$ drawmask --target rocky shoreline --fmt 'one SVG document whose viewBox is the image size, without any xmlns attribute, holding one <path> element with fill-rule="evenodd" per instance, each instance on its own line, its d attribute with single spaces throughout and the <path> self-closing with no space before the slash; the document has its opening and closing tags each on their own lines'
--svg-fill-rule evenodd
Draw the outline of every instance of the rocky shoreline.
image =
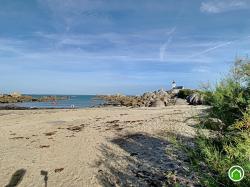
<svg viewBox="0 0 250 187">
<path fill-rule="evenodd" d="M 100 98 L 106 101 L 108 105 L 118 106 L 135 107 L 142 107 L 161 106 L 166 106 L 170 104 L 171 102 L 171 96 L 168 92 L 161 90 L 160 91 L 150 92 L 144 93 L 143 95 L 139 96 L 127 96 L 118 94 L 114 95 L 107 95 L 97 96 Z"/>
<path fill-rule="evenodd" d="M 160 90 L 151 92 L 147 92 L 141 95 L 137 96 L 128 96 L 119 94 L 113 95 L 98 95 L 94 98 L 104 100 L 104 103 L 94 107 L 116 106 L 135 107 L 165 107 L 175 105 L 198 105 L 205 104 L 204 99 L 202 95 L 199 91 L 195 90 L 186 89 L 178 90 L 173 89 L 166 91 L 162 89 Z M 16 103 L 29 102 L 54 102 L 58 100 L 65 100 L 70 99 L 66 96 L 50 96 L 34 97 L 26 95 L 4 95 L 0 97 L 0 110 L 27 110 L 42 109 L 38 107 L 26 107 L 15 105 Z M 58 107 L 53 108 L 41 108 L 44 109 L 58 109 Z M 61 108 L 64 109 L 70 109 L 68 108 Z"/>
<path fill-rule="evenodd" d="M 119 106 L 134 107 L 164 107 L 179 104 L 184 105 L 182 104 L 199 105 L 204 104 L 204 99 L 202 95 L 198 91 L 194 90 L 178 90 L 178 91 L 171 89 L 173 90 L 166 91 L 162 89 L 157 91 L 151 92 L 147 92 L 139 96 L 128 96 L 119 94 L 113 95 L 101 95 L 97 96 L 97 97 L 106 101 L 105 105 Z"/>
<path fill-rule="evenodd" d="M 14 104 L 10 104 L 4 105 L 6 104 L 2 105 L 0 103 L 0 110 L 46 110 L 50 109 L 48 110 L 54 109 L 73 109 L 68 107 L 69 108 L 63 107 L 65 108 L 58 108 L 54 107 L 46 108 L 42 107 L 44 108 L 38 107 L 26 107 L 18 106 Z"/>
<path fill-rule="evenodd" d="M 31 96 L 25 95 L 14 96 L 10 95 L 2 95 L 4 96 L 0 96 L 0 103 L 13 103 L 30 102 L 44 102 L 60 100 L 65 100 L 69 98 L 66 96 L 44 96 L 36 98 Z"/>
</svg>

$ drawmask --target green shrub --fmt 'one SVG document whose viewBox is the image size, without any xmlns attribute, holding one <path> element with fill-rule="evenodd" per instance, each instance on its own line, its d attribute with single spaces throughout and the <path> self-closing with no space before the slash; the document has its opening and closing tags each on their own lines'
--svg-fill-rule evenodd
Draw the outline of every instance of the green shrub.
<svg viewBox="0 0 250 187">
<path fill-rule="evenodd" d="M 222 82 L 217 85 L 215 91 L 211 94 L 205 96 L 205 102 L 212 106 L 210 111 L 210 115 L 211 117 L 220 119 L 224 123 L 226 124 L 226 128 L 232 124 L 238 119 L 242 118 L 243 116 L 244 111 L 246 111 L 249 104 L 250 99 L 247 95 L 249 94 L 244 90 L 246 89 L 242 87 L 240 83 L 233 81 L 234 80 L 229 78 L 222 81 Z"/>
<path fill-rule="evenodd" d="M 183 89 L 181 90 L 180 90 L 177 96 L 179 98 L 186 99 L 187 97 L 188 96 L 198 91 L 194 90 L 188 89 Z"/>
<path fill-rule="evenodd" d="M 207 91 L 203 92 L 204 96 L 205 102 L 206 103 L 212 106 L 209 113 L 210 117 L 217 118 L 221 120 L 222 122 L 226 124 L 226 128 L 234 123 L 243 117 L 244 112 L 249 110 L 250 102 L 250 61 L 246 59 L 244 60 L 237 60 L 232 68 L 231 73 L 228 77 L 221 81 L 216 85 L 215 89 L 211 91 Z"/>
<path fill-rule="evenodd" d="M 208 138 L 202 135 L 201 135 L 195 140 L 196 145 L 195 149 L 188 149 L 188 154 L 193 163 L 197 163 L 204 162 L 207 168 L 207 170 L 203 176 L 201 177 L 203 185 L 208 186 L 243 186 L 250 186 L 250 159 L 249 161 L 250 153 L 250 136 L 249 132 L 242 132 L 232 131 L 224 136 L 218 136 L 215 138 Z M 245 171 L 245 175 L 246 175 L 242 181 L 238 183 L 233 183 L 229 178 L 227 173 L 229 168 L 234 165 L 239 165 L 243 167 Z"/>
<path fill-rule="evenodd" d="M 250 132 L 250 115 L 249 113 L 245 113 L 243 119 L 241 121 L 237 121 L 232 128 L 232 129 L 243 130 L 241 131 L 246 131 Z"/>
<path fill-rule="evenodd" d="M 205 186 L 235 186 L 246 187 L 250 186 L 250 109 L 250 64 L 248 60 L 237 60 L 232 70 L 232 74 L 228 77 L 217 84 L 214 90 L 210 91 L 207 90 L 203 92 L 205 101 L 212 106 L 206 117 L 211 117 L 222 121 L 224 125 L 223 128 L 216 128 L 216 123 L 212 124 L 206 124 L 205 126 L 214 130 L 219 130 L 214 135 L 209 137 L 202 134 L 200 130 L 195 142 L 195 148 L 183 147 L 189 157 L 193 168 L 195 168 L 200 174 L 201 183 Z M 242 181 L 235 183 L 230 180 L 227 173 L 229 168 L 234 165 L 239 165 L 243 167 L 246 175 Z M 203 170 L 200 169 L 200 163 L 204 163 Z"/>
</svg>

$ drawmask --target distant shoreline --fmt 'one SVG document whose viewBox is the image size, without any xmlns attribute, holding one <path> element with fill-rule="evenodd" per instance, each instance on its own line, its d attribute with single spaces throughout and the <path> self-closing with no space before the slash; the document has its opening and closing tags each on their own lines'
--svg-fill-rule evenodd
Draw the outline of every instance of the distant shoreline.
<svg viewBox="0 0 250 187">
<path fill-rule="evenodd" d="M 63 95 L 59 96 L 37 95 L 29 95 L 31 96 L 23 95 L 15 96 L 9 95 L 5 95 L 1 97 L 2 101 L 6 100 L 10 102 L 0 102 L 0 110 L 27 110 L 50 109 L 67 109 L 90 108 L 97 107 L 114 106 L 137 107 L 165 107 L 173 105 L 189 105 L 187 104 L 196 105 L 205 104 L 203 97 L 198 90 L 182 89 L 174 88 L 168 91 L 161 89 L 156 91 L 143 93 L 142 95 L 134 96 L 128 96 L 119 94 L 111 95 Z M 14 100 L 14 102 L 10 101 Z"/>
<path fill-rule="evenodd" d="M 14 97 L 9 95 L 7 96 L 5 95 L 4 97 L 0 97 L 0 110 L 22 110 L 43 109 L 67 109 L 76 108 L 97 107 L 105 103 L 102 99 L 96 97 L 96 95 L 68 95 L 58 96 L 36 95 L 32 95 L 28 96 L 24 95 L 18 97 Z M 4 101 L 9 101 L 7 102 L 2 102 Z M 7 98 L 8 100 L 5 99 Z"/>
<path fill-rule="evenodd" d="M 4 103 L 4 105 L 0 104 L 0 110 L 36 110 L 51 109 L 73 109 L 71 108 L 54 108 L 56 107 L 52 108 L 54 107 L 49 108 L 35 107 L 24 107 L 18 106 L 14 104 L 9 104 L 5 105 Z"/>
</svg>

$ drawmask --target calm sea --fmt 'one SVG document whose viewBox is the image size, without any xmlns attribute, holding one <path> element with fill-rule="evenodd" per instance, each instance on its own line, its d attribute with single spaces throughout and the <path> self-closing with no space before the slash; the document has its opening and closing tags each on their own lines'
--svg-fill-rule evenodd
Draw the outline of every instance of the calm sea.
<svg viewBox="0 0 250 187">
<path fill-rule="evenodd" d="M 104 101 L 99 99 L 96 99 L 96 96 L 92 95 L 59 95 L 62 96 L 67 96 L 70 98 L 66 100 L 58 100 L 55 102 L 30 102 L 18 103 L 14 105 L 25 107 L 29 107 L 46 108 L 71 108 L 73 105 L 75 108 L 79 108 L 92 107 L 97 106 L 104 103 Z M 34 97 L 34 98 L 39 97 L 46 96 L 48 95 L 30 95 Z"/>
</svg>

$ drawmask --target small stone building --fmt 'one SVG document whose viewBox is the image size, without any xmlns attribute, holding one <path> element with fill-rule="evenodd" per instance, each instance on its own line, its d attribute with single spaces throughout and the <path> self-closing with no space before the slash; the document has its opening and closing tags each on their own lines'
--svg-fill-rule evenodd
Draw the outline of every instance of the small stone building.
<svg viewBox="0 0 250 187">
<path fill-rule="evenodd" d="M 184 86 L 177 86 L 175 81 L 172 82 L 172 87 L 171 92 L 174 94 L 178 94 L 180 90 L 184 89 Z"/>
</svg>

